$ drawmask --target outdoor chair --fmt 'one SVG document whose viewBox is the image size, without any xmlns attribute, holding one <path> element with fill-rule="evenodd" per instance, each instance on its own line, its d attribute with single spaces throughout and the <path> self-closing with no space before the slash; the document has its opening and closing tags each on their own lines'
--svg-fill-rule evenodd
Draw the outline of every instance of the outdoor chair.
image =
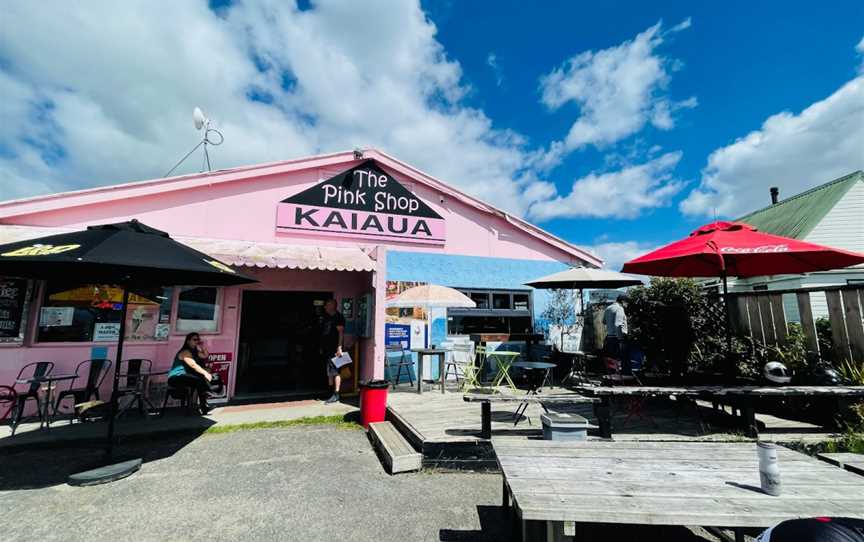
<svg viewBox="0 0 864 542">
<path fill-rule="evenodd" d="M 636 366 L 630 358 L 624 361 L 604 355 L 603 358 L 604 364 L 607 370 L 607 374 L 603 380 L 610 385 L 630 385 L 643 386 L 640 376 L 642 365 Z M 649 421 L 653 426 L 657 425 L 655 421 L 646 408 L 649 397 L 645 396 L 634 396 L 625 398 L 625 418 L 622 424 L 622 427 L 627 425 L 630 420 L 635 417 Z M 631 363 L 631 370 L 629 375 L 622 374 L 622 363 Z"/>
<path fill-rule="evenodd" d="M 70 425 L 74 420 L 74 405 L 89 401 L 94 397 L 100 401 L 99 389 L 111 366 L 111 361 L 106 359 L 91 359 L 83 361 L 77 365 L 75 372 L 75 378 L 70 380 L 68 389 L 59 392 L 54 407 L 52 416 L 56 416 L 62 401 L 70 397 L 73 399 L 73 415 L 70 419 Z"/>
<path fill-rule="evenodd" d="M 3 421 L 13 410 L 17 402 L 17 393 L 13 387 L 2 385 L 0 385 L 0 421 Z M 13 434 L 14 432 L 14 426 L 13 428 Z"/>
<path fill-rule="evenodd" d="M 413 388 L 413 380 L 411 374 L 413 366 L 413 360 L 409 352 L 403 348 L 401 345 L 387 345 L 385 353 L 385 366 L 389 374 L 391 383 L 394 388 L 400 383 L 402 370 L 405 369 L 409 380 L 409 385 Z M 393 377 L 393 369 L 396 368 L 396 377 L 394 381 Z"/>
<path fill-rule="evenodd" d="M 458 383 L 460 378 L 462 379 L 461 388 L 466 389 L 479 386 L 477 368 L 475 365 L 475 358 L 470 344 L 464 343 L 454 343 L 451 350 L 451 354 L 445 365 L 445 372 L 444 377 L 445 381 L 451 369 Z"/>
<path fill-rule="evenodd" d="M 39 389 L 43 383 L 37 381 L 26 384 L 22 384 L 18 386 L 26 386 L 26 388 L 15 388 L 16 384 L 12 386 L 15 390 L 17 396 L 11 412 L 11 426 L 13 435 L 21 421 L 27 400 L 32 399 L 36 401 L 37 407 L 37 411 L 41 419 L 47 417 L 48 405 L 43 409 L 39 396 Z M 19 372 L 15 381 L 46 376 L 50 374 L 54 367 L 54 363 L 50 362 L 36 362 L 25 365 Z"/>
<path fill-rule="evenodd" d="M 152 361 L 148 359 L 139 359 L 135 358 L 122 361 L 117 369 L 120 371 L 120 385 L 117 391 L 117 396 L 118 404 L 123 397 L 132 395 L 132 399 L 127 403 L 119 408 L 117 415 L 118 418 L 129 409 L 132 405 L 137 403 L 138 408 L 141 415 L 145 413 L 144 407 L 145 401 L 152 410 L 153 407 L 148 398 L 146 388 L 152 367 Z"/>
<path fill-rule="evenodd" d="M 175 387 L 171 385 L 171 380 L 169 379 L 162 404 L 159 410 L 159 418 L 164 415 L 169 399 L 174 399 L 180 401 L 180 406 L 186 409 L 186 414 L 191 415 L 196 413 L 194 406 L 193 396 L 196 391 L 192 388 L 187 386 L 179 387 Z"/>
</svg>

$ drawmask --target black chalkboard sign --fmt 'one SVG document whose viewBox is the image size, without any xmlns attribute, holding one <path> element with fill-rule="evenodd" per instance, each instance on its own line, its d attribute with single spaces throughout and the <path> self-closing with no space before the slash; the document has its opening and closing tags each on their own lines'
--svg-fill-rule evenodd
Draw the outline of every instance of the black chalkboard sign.
<svg viewBox="0 0 864 542">
<path fill-rule="evenodd" d="M 27 299 L 28 279 L 8 278 L 0 277 L 0 341 L 16 340 L 21 336 Z"/>
</svg>

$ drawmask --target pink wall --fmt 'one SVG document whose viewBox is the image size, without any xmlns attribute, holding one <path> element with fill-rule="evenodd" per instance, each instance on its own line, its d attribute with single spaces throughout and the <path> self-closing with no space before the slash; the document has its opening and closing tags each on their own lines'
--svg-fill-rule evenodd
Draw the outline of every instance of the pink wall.
<svg viewBox="0 0 864 542">
<path fill-rule="evenodd" d="M 319 291 L 332 292 L 337 299 L 345 297 L 357 297 L 362 294 L 373 293 L 373 273 L 340 271 L 325 272 L 301 270 L 245 269 L 246 274 L 261 281 L 253 285 L 224 288 L 222 297 L 219 333 L 201 333 L 211 353 L 232 352 L 236 364 L 237 342 L 239 335 L 239 321 L 242 308 L 242 291 L 247 290 L 286 291 Z M 71 374 L 78 362 L 90 358 L 92 348 L 107 348 L 107 358 L 114 362 L 116 355 L 115 343 L 35 343 L 35 336 L 38 320 L 37 311 L 31 311 L 29 326 L 30 336 L 30 346 L 0 344 L 0 383 L 11 383 L 24 365 L 37 361 L 53 361 L 56 365 L 54 372 L 58 374 Z M 152 360 L 154 370 L 167 369 L 173 361 L 173 356 L 181 346 L 185 333 L 174 331 L 172 318 L 172 330 L 168 342 L 125 343 L 122 358 L 142 358 Z M 360 377 L 366 379 L 383 376 L 383 367 L 377 372 L 375 365 L 375 341 L 371 339 L 362 339 L 353 335 L 346 335 L 346 345 L 353 345 L 355 341 L 361 341 L 362 363 Z M 103 398 L 110 397 L 111 379 L 109 374 L 100 389 Z M 228 394 L 233 397 L 236 373 L 232 372 Z M 35 412 L 35 403 L 28 406 L 28 412 Z M 68 383 L 59 383 L 60 390 L 68 387 Z"/>
<path fill-rule="evenodd" d="M 20 205 L 19 209 L 27 214 L 16 214 L 14 207 L 0 212 L 0 223 L 39 226 L 76 227 L 135 219 L 175 235 L 258 241 L 321 244 L 321 236 L 276 233 L 276 205 L 285 198 L 356 165 L 358 160 L 331 165 L 228 182 L 222 182 L 178 190 L 169 190 L 167 185 L 158 190 L 145 191 L 120 187 L 113 191 L 110 197 L 74 197 L 76 205 L 64 206 Z M 405 177 L 382 164 L 384 168 L 443 217 L 447 223 L 447 240 L 443 247 L 418 246 L 407 243 L 382 243 L 403 250 L 420 250 L 440 252 L 447 254 L 561 261 L 577 263 L 576 257 L 510 224 L 501 216 L 493 216 L 455 197 L 441 193 L 426 185 Z M 357 245 L 356 241 L 327 238 L 325 242 L 334 245 L 346 244 Z"/>
<path fill-rule="evenodd" d="M 386 247 L 446 254 L 557 261 L 574 264 L 580 262 L 573 249 L 552 238 L 529 234 L 518 221 L 429 179 L 418 180 L 405 174 L 409 169 L 387 157 L 367 154 L 367 158 L 379 158 L 379 164 L 407 188 L 422 199 L 446 220 L 447 242 L 442 246 L 417 245 L 397 242 L 363 242 L 276 232 L 276 209 L 280 201 L 359 163 L 341 155 L 309 160 L 306 168 L 290 165 L 291 171 L 271 165 L 91 190 L 32 199 L 28 201 L 0 203 L 0 224 L 77 228 L 95 224 L 123 221 L 134 218 L 174 235 L 264 242 L 364 246 L 378 258 L 375 272 L 369 273 L 244 269 L 263 281 L 250 289 L 321 290 L 332 291 L 339 297 L 375 292 L 375 315 L 383 315 L 386 272 Z M 92 344 L 56 345 L 31 343 L 28 347 L 0 345 L 0 383 L 10 382 L 22 365 L 32 361 L 47 360 L 63 362 L 55 371 L 70 372 L 76 362 L 89 357 Z M 234 352 L 235 359 L 241 288 L 229 288 L 225 290 L 220 333 L 209 338 L 211 351 Z M 153 358 L 159 367 L 168 366 L 182 339 L 174 334 L 168 343 L 128 344 L 123 356 Z M 363 378 L 383 377 L 384 318 L 379 316 L 375 321 L 375 338 L 364 345 L 368 362 L 362 369 Z M 35 327 L 35 309 L 28 329 L 33 335 Z M 109 357 L 113 359 L 114 347 L 99 342 L 96 346 L 108 346 Z"/>
</svg>

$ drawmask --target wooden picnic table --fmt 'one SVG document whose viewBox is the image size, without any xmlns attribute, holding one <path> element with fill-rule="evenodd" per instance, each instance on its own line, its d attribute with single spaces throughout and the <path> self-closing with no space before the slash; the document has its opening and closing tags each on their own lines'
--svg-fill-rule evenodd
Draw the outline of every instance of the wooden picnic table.
<svg viewBox="0 0 864 542">
<path fill-rule="evenodd" d="M 749 437 L 758 438 L 758 428 L 755 416 L 755 401 L 761 398 L 806 397 L 828 397 L 836 399 L 841 406 L 856 399 L 864 398 L 864 386 L 779 386 L 775 387 L 757 386 L 624 386 L 605 386 L 580 385 L 572 387 L 575 391 L 598 397 L 601 401 L 596 410 L 601 434 L 605 438 L 611 438 L 612 429 L 611 422 L 611 398 L 616 396 L 631 397 L 682 397 L 694 399 L 699 397 L 714 401 L 718 401 L 725 398 L 731 400 L 741 411 L 745 433 Z"/>
<path fill-rule="evenodd" d="M 529 440 L 493 444 L 503 478 L 503 505 L 515 511 L 514 519 L 520 521 L 524 540 L 560 540 L 565 522 L 702 526 L 735 529 L 737 539 L 741 528 L 767 528 L 787 519 L 825 515 L 864 518 L 864 478 L 792 450 L 780 446 L 778 456 L 782 486 L 780 497 L 761 493 L 756 443 L 561 441 Z"/>
</svg>

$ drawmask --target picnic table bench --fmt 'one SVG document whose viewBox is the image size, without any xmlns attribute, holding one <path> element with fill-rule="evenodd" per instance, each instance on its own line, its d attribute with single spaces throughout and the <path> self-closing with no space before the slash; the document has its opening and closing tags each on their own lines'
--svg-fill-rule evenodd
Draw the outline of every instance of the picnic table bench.
<svg viewBox="0 0 864 542">
<path fill-rule="evenodd" d="M 841 406 L 854 400 L 864 398 L 864 386 L 779 386 L 775 387 L 753 386 L 687 386 L 675 387 L 653 386 L 603 386 L 581 385 L 573 387 L 575 391 L 600 398 L 600 406 L 596 407 L 602 437 L 611 438 L 612 427 L 611 422 L 611 399 L 616 396 L 629 397 L 667 397 L 704 398 L 715 402 L 724 399 L 729 399 L 742 412 L 742 422 L 747 437 L 758 438 L 758 428 L 755 416 L 756 401 L 761 398 L 808 397 L 828 397 L 836 399 Z"/>
<path fill-rule="evenodd" d="M 864 518 L 864 478 L 787 448 L 778 448 L 778 459 L 782 482 L 781 496 L 769 496 L 760 490 L 757 449 L 754 443 L 656 442 L 623 442 L 601 441 L 575 442 L 526 440 L 493 444 L 503 478 L 503 504 L 520 524 L 524 540 L 561 540 L 565 522 L 701 526 L 734 529 L 737 539 L 743 539 L 741 528 L 766 528 L 787 519 L 825 515 Z"/>
<path fill-rule="evenodd" d="M 491 403 L 537 403 L 546 408 L 544 404 L 569 404 L 588 403 L 595 404 L 600 403 L 599 399 L 575 394 L 547 395 L 534 394 L 530 395 L 519 395 L 495 393 L 475 393 L 469 392 L 463 395 L 463 400 L 467 402 L 481 402 L 481 438 L 491 439 Z"/>
</svg>

